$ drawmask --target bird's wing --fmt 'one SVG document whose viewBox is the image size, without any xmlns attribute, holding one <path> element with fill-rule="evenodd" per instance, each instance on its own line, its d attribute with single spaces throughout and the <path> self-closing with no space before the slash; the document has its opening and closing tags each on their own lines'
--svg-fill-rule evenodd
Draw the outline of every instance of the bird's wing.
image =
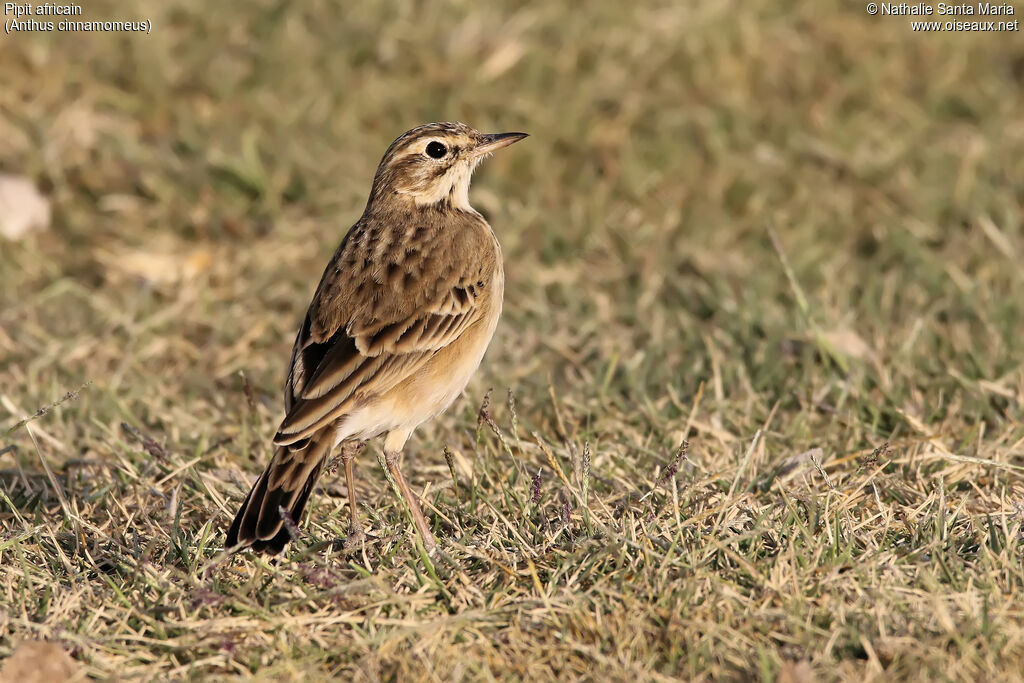
<svg viewBox="0 0 1024 683">
<path fill-rule="evenodd" d="M 489 276 L 486 260 L 465 258 L 465 244 L 440 236 L 407 239 L 400 248 L 395 244 L 380 244 L 388 234 L 357 224 L 327 268 L 296 341 L 288 382 L 288 412 L 274 440 L 277 445 L 295 444 L 346 414 L 362 401 L 384 393 L 415 373 L 433 355 L 456 339 L 481 316 L 480 304 Z"/>
</svg>

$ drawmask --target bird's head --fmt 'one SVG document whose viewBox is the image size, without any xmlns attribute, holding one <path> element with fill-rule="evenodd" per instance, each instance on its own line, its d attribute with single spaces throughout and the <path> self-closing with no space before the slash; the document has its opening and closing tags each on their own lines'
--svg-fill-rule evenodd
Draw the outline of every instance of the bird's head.
<svg viewBox="0 0 1024 683">
<path fill-rule="evenodd" d="M 413 202 L 418 207 L 445 205 L 469 211 L 468 191 L 472 174 L 478 164 L 491 153 L 527 137 L 525 133 L 482 134 L 463 123 L 428 123 L 410 130 L 397 138 L 387 150 L 377 170 L 370 199 L 371 203 L 393 200 Z"/>
</svg>

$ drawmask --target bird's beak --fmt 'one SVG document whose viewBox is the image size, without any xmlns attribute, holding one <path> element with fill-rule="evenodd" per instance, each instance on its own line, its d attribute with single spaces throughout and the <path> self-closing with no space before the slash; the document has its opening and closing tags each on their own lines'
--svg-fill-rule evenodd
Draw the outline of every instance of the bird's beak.
<svg viewBox="0 0 1024 683">
<path fill-rule="evenodd" d="M 528 134 L 520 132 L 511 132 L 507 133 L 489 134 L 481 136 L 481 140 L 473 151 L 473 156 L 482 156 L 508 146 L 524 138 L 528 137 Z"/>
</svg>

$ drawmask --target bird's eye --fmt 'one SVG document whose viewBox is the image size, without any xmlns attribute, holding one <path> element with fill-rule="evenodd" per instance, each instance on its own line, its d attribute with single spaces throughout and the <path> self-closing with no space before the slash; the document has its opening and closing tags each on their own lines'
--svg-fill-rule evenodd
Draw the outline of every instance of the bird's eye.
<svg viewBox="0 0 1024 683">
<path fill-rule="evenodd" d="M 447 147 L 443 144 L 437 141 L 431 141 L 426 147 L 426 154 L 435 159 L 440 159 L 448 152 Z"/>
</svg>

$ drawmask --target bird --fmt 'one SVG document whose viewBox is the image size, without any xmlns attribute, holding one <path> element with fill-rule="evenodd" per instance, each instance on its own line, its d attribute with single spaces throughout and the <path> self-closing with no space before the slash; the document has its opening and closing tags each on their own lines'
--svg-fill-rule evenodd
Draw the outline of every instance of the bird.
<svg viewBox="0 0 1024 683">
<path fill-rule="evenodd" d="M 226 549 L 234 552 L 245 548 L 271 555 L 279 554 L 291 539 L 323 467 L 336 447 L 344 467 L 348 494 L 349 524 L 345 547 L 358 546 L 364 537 L 356 506 L 354 456 L 368 440 L 384 435 L 383 460 L 406 504 L 426 552 L 433 553 L 438 546 L 416 497 L 400 467 L 403 448 L 415 429 L 444 410 L 459 396 L 478 367 L 494 334 L 502 308 L 505 275 L 500 244 L 486 219 L 470 205 L 468 193 L 473 172 L 485 157 L 528 136 L 520 132 L 484 134 L 463 123 L 440 122 L 418 126 L 397 137 L 386 151 L 376 171 L 367 203 L 359 220 L 348 230 L 324 271 L 294 342 L 284 390 L 285 416 L 273 438 L 274 454 L 240 507 L 226 536 Z"/>
</svg>

